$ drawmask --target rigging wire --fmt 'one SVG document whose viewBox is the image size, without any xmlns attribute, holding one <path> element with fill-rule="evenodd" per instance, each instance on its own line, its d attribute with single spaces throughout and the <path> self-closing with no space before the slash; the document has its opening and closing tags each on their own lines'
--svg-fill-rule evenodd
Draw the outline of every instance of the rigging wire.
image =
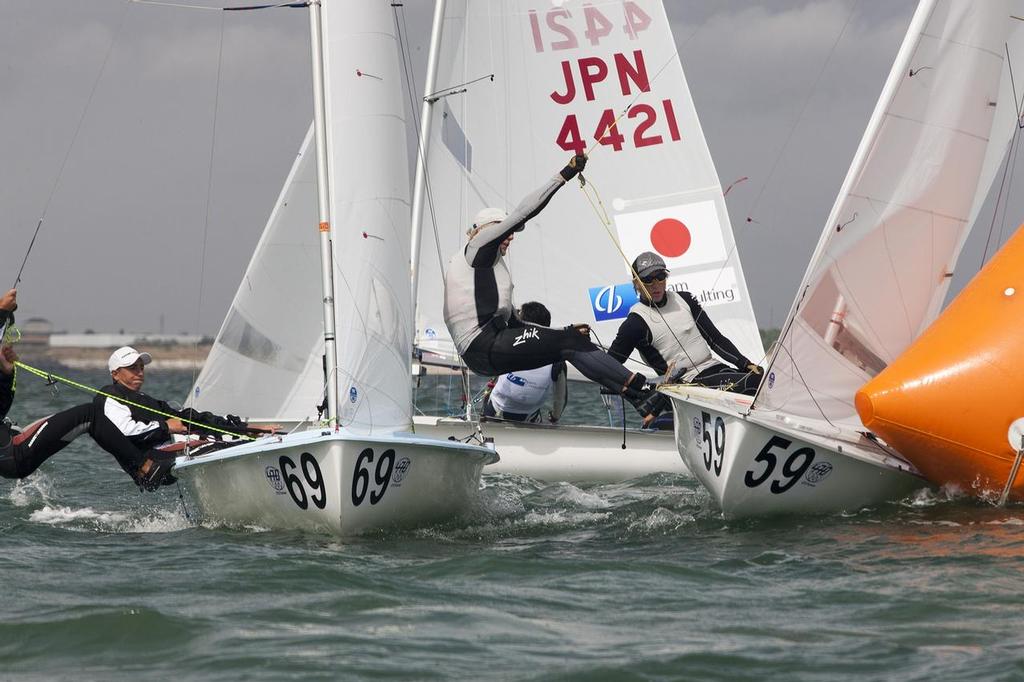
<svg viewBox="0 0 1024 682">
<path fill-rule="evenodd" d="M 207 173 L 207 187 L 204 218 L 202 247 L 201 252 L 199 285 L 197 293 L 196 318 L 195 325 L 196 330 L 200 329 L 203 295 L 205 284 L 205 269 L 211 206 L 212 202 L 213 171 L 214 167 L 219 105 L 220 86 L 222 70 L 225 23 L 225 16 L 221 15 L 217 66 L 215 82 L 211 135 Z M 193 394 L 190 398 L 194 404 L 198 404 L 197 380 L 198 368 L 194 363 L 192 380 Z M 197 337 L 193 349 L 194 357 L 198 357 L 199 338 Z"/>
<path fill-rule="evenodd" d="M 792 125 L 774 162 L 759 191 L 747 212 L 747 223 L 751 221 L 756 208 L 776 171 L 783 156 L 790 143 L 795 132 L 806 111 L 812 96 L 815 92 L 821 79 L 830 63 L 842 38 L 845 34 L 861 0 L 855 0 L 844 24 L 833 44 L 806 96 L 799 112 Z"/>
<path fill-rule="evenodd" d="M 1005 217 L 1007 200 L 1003 203 L 1003 192 L 1009 180 L 1011 188 L 1019 149 L 1022 107 L 1024 107 L 1024 92 L 1018 100 L 1011 58 L 1008 43 L 1004 43 L 1004 46 L 1015 110 L 1014 132 L 1009 143 L 1007 157 L 1003 167 L 1002 177 L 996 199 L 992 217 L 981 260 L 978 269 L 982 268 L 987 261 L 992 238 L 1000 207 L 1002 204 L 1004 213 L 1000 228 L 1000 233 L 997 243 L 1002 242 L 1002 235 L 1005 228 Z"/>
</svg>

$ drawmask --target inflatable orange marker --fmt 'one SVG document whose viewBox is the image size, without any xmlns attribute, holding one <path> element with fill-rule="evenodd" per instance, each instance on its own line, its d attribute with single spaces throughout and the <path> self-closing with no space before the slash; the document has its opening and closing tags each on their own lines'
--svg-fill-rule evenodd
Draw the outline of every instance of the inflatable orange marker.
<svg viewBox="0 0 1024 682">
<path fill-rule="evenodd" d="M 940 485 L 953 484 L 968 493 L 982 496 L 997 495 L 1004 489 L 1021 443 L 1018 424 L 1014 446 L 1008 441 L 1011 424 L 1024 415 L 1024 229 L 1015 234 L 913 345 L 856 393 L 855 404 L 863 424 L 916 466 L 928 480 Z M 1010 499 L 1024 500 L 1024 475 L 1018 475 L 1010 491 Z"/>
</svg>

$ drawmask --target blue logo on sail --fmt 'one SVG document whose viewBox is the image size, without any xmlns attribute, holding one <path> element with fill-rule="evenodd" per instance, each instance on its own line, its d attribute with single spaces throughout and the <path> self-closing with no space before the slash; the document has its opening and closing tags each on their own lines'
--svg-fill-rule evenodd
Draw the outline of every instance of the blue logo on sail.
<svg viewBox="0 0 1024 682">
<path fill-rule="evenodd" d="M 615 285 L 609 285 L 601 287 L 593 287 L 589 289 L 589 295 L 595 319 L 598 322 L 611 319 L 625 318 L 628 314 L 629 309 L 639 300 L 631 283 Z"/>
</svg>

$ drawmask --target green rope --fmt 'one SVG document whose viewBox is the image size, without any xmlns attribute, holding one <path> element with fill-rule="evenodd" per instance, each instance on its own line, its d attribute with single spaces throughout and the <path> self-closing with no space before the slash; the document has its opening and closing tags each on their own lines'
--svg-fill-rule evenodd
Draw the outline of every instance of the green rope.
<svg viewBox="0 0 1024 682">
<path fill-rule="evenodd" d="M 199 422 L 186 419 L 174 414 L 166 413 L 104 392 L 84 384 L 79 383 L 72 380 L 28 365 L 20 361 L 16 361 L 14 365 L 51 383 L 56 380 L 78 389 L 111 399 L 128 406 L 135 407 L 165 418 L 177 419 L 184 423 L 199 427 L 203 429 L 251 441 L 256 440 L 252 437 L 221 429 Z"/>
</svg>

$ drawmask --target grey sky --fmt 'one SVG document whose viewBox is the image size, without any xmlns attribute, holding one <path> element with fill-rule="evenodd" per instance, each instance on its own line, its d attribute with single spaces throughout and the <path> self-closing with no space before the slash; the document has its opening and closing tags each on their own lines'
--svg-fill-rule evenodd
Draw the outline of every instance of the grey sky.
<svg viewBox="0 0 1024 682">
<path fill-rule="evenodd" d="M 6 287 L 13 279 L 38 218 L 45 211 L 47 218 L 21 284 L 22 314 L 50 318 L 59 329 L 158 331 L 162 315 L 166 331 L 216 332 L 311 118 L 307 15 L 303 9 L 226 13 L 137 5 L 121 0 L 0 0 L 0 271 Z M 751 178 L 728 194 L 728 202 L 756 314 L 762 327 L 780 325 L 898 48 L 915 3 L 908 0 L 711 1 L 688 2 L 666 1 L 693 96 L 724 187 L 742 175 Z M 421 81 L 432 1 L 406 0 L 404 9 Z M 981 248 L 970 245 L 962 262 L 976 272 Z"/>
</svg>

